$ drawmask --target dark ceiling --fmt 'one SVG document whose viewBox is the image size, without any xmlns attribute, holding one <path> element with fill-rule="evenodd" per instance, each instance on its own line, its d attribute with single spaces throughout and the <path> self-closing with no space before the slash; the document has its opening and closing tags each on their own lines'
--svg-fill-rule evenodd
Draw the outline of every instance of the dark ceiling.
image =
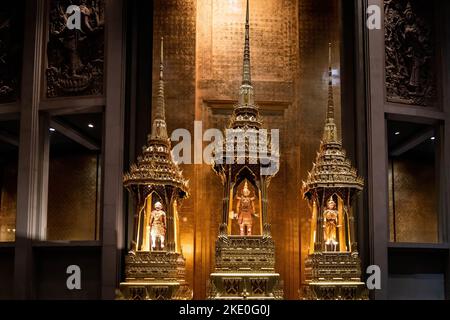
<svg viewBox="0 0 450 320">
<path fill-rule="evenodd" d="M 101 113 L 92 113 L 88 114 L 79 114 L 58 116 L 51 118 L 65 127 L 81 136 L 88 141 L 96 145 L 101 149 L 103 130 L 103 118 Z M 16 120 L 10 120 L 0 121 L 0 156 L 0 161 L 17 161 L 18 155 L 18 147 L 14 144 L 19 141 L 20 123 L 18 119 Z M 84 146 L 68 137 L 57 130 L 51 132 L 49 127 L 50 141 L 50 148 L 51 154 L 86 152 L 93 152 Z M 1 137 L 7 138 L 3 140 Z"/>
<path fill-rule="evenodd" d="M 424 124 L 406 122 L 396 121 L 388 121 L 387 129 L 388 139 L 388 145 L 389 153 L 414 139 L 419 143 L 412 148 L 404 152 L 401 156 L 407 156 L 434 159 L 434 158 L 439 140 L 435 127 L 430 125 Z"/>
</svg>

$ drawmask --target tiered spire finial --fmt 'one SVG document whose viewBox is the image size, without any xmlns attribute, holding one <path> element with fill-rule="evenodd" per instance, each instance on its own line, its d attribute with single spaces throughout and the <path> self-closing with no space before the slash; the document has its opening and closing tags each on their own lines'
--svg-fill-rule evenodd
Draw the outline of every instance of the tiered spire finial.
<svg viewBox="0 0 450 320">
<path fill-rule="evenodd" d="M 167 139 L 168 137 L 165 118 L 165 91 L 163 71 L 164 71 L 164 39 L 165 38 L 161 37 L 160 52 L 160 63 L 159 82 L 158 87 L 157 102 L 154 115 L 152 130 L 151 139 Z"/>
<path fill-rule="evenodd" d="M 142 155 L 138 157 L 137 162 L 130 167 L 130 172 L 124 175 L 124 185 L 128 188 L 135 185 L 143 186 L 156 185 L 172 185 L 187 194 L 187 181 L 183 177 L 182 172 L 172 158 L 171 153 L 171 142 L 168 136 L 165 116 L 164 73 L 164 40 L 161 36 L 160 57 L 159 81 L 157 89 L 156 104 L 153 115 L 153 122 L 151 134 L 148 135 L 147 145 L 143 147 L 143 151 Z"/>
<path fill-rule="evenodd" d="M 328 89 L 328 100 L 327 113 L 322 142 L 314 164 L 312 170 L 309 172 L 307 180 L 303 182 L 303 192 L 306 197 L 312 197 L 312 190 L 320 188 L 339 188 L 355 190 L 362 190 L 364 183 L 363 178 L 357 175 L 356 169 L 352 167 L 350 161 L 346 158 L 346 154 L 342 147 L 342 143 L 338 138 L 337 129 L 334 118 L 334 101 L 332 75 L 331 43 L 329 44 Z"/>
<path fill-rule="evenodd" d="M 158 97 L 157 106 L 155 114 L 155 120 L 158 119 L 165 120 L 165 105 L 164 78 L 163 74 L 164 68 L 164 39 L 165 38 L 161 37 L 160 48 L 160 69 L 159 76 Z"/>
<path fill-rule="evenodd" d="M 328 102 L 326 120 L 324 131 L 323 141 L 326 143 L 329 142 L 337 142 L 337 129 L 334 120 L 334 101 L 333 86 L 332 63 L 332 45 L 333 44 L 329 43 L 329 49 L 328 72 Z"/>
<path fill-rule="evenodd" d="M 255 105 L 254 98 L 254 92 L 251 80 L 250 42 L 249 0 L 247 0 L 246 5 L 245 39 L 243 58 L 243 65 L 242 82 L 240 88 L 238 104 L 235 107 L 234 113 L 230 125 L 231 128 L 248 128 L 257 129 L 261 127 L 261 121 L 259 115 L 258 107 Z"/>
<path fill-rule="evenodd" d="M 328 77 L 329 77 L 328 84 L 328 99 L 327 118 L 328 120 L 333 119 L 334 119 L 334 101 L 333 88 L 332 67 L 332 45 L 333 44 L 329 43 L 329 56 Z"/>
<path fill-rule="evenodd" d="M 242 84 L 245 85 L 251 85 L 251 74 L 250 53 L 250 39 L 249 12 L 249 0 L 247 0 L 246 9 L 246 13 L 245 34 L 244 57 L 243 62 L 243 73 Z"/>
</svg>

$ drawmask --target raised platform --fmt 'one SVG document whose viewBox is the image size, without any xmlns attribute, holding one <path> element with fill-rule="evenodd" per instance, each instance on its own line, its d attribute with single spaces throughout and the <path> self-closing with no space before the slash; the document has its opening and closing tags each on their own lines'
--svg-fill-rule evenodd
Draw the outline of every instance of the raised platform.
<svg viewBox="0 0 450 320">
<path fill-rule="evenodd" d="M 262 300 L 268 300 L 283 299 L 283 290 L 280 284 L 280 275 L 277 273 L 213 273 L 210 275 L 209 292 L 209 299 L 218 300 L 239 300 L 243 299 Z"/>
<path fill-rule="evenodd" d="M 241 271 L 246 272 L 274 272 L 275 268 L 275 248 L 274 243 L 271 237 L 253 236 L 229 236 L 225 238 L 219 238 L 216 242 L 216 272 L 237 272 Z"/>
<path fill-rule="evenodd" d="M 361 263 L 357 252 L 317 252 L 309 255 L 305 262 L 305 272 L 307 281 L 360 281 L 361 277 Z"/>
<path fill-rule="evenodd" d="M 210 276 L 209 291 L 208 295 L 210 299 L 222 299 L 226 300 L 249 299 L 261 300 L 272 299 L 283 299 L 283 292 L 279 274 L 275 272 L 275 250 L 274 243 L 271 237 L 255 236 L 229 236 L 219 238 L 216 243 L 216 267 L 214 272 Z"/>
<path fill-rule="evenodd" d="M 161 282 L 153 281 L 147 282 L 124 282 L 120 284 L 120 291 L 117 296 L 117 300 L 188 300 L 192 299 L 192 292 L 186 283 L 163 281 Z"/>
<path fill-rule="evenodd" d="M 363 300 L 368 299 L 368 291 L 365 283 L 361 281 L 361 263 L 357 252 L 317 252 L 309 255 L 305 262 L 306 284 L 303 291 L 300 295 L 302 299 L 323 300 Z"/>
<path fill-rule="evenodd" d="M 301 295 L 301 298 L 307 300 L 368 300 L 368 291 L 365 283 L 356 281 L 350 282 L 341 282 L 338 281 L 334 282 L 309 282 Z"/>
<path fill-rule="evenodd" d="M 143 251 L 138 251 L 127 255 L 125 259 L 125 272 L 126 276 L 125 281 L 120 284 L 120 288 L 117 299 L 146 300 L 183 300 L 192 299 L 192 292 L 189 288 L 185 280 L 185 258 L 179 253 L 174 252 L 158 251 L 149 252 Z"/>
</svg>

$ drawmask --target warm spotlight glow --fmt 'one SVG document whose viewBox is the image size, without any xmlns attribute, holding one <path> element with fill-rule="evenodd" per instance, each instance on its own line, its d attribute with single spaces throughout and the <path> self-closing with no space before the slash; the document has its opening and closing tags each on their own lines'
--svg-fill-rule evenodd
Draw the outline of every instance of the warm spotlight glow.
<svg viewBox="0 0 450 320">
<path fill-rule="evenodd" d="M 242 1 L 236 0 L 228 0 L 230 11 L 234 13 L 238 13 L 242 11 Z"/>
</svg>

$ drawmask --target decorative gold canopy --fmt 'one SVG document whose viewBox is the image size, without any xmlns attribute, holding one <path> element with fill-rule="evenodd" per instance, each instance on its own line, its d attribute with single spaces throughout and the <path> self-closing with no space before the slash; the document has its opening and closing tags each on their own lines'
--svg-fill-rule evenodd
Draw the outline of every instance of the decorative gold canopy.
<svg viewBox="0 0 450 320">
<path fill-rule="evenodd" d="M 161 38 L 161 53 L 160 72 L 157 103 L 154 114 L 154 118 L 151 133 L 148 137 L 148 145 L 143 147 L 142 156 L 137 157 L 137 163 L 130 166 L 130 171 L 124 175 L 123 180 L 125 187 L 130 190 L 134 187 L 153 185 L 168 185 L 179 189 L 182 197 L 186 197 L 188 193 L 188 181 L 183 178 L 182 172 L 174 161 L 171 154 L 171 143 L 168 137 L 165 116 L 165 100 L 164 93 L 163 64 L 163 38 Z"/>
<path fill-rule="evenodd" d="M 320 145 L 320 149 L 317 155 L 316 160 L 311 170 L 308 174 L 307 180 L 303 182 L 302 191 L 305 198 L 311 198 L 311 194 L 312 190 L 322 188 L 349 188 L 353 191 L 359 191 L 363 189 L 364 183 L 364 179 L 357 175 L 357 170 L 351 164 L 350 160 L 346 158 L 346 153 L 342 146 L 342 141 L 338 139 L 338 135 L 334 117 L 334 104 L 332 76 L 331 57 L 331 43 L 329 46 L 329 67 L 328 100 L 327 116 L 324 128 L 323 138 Z"/>
</svg>

